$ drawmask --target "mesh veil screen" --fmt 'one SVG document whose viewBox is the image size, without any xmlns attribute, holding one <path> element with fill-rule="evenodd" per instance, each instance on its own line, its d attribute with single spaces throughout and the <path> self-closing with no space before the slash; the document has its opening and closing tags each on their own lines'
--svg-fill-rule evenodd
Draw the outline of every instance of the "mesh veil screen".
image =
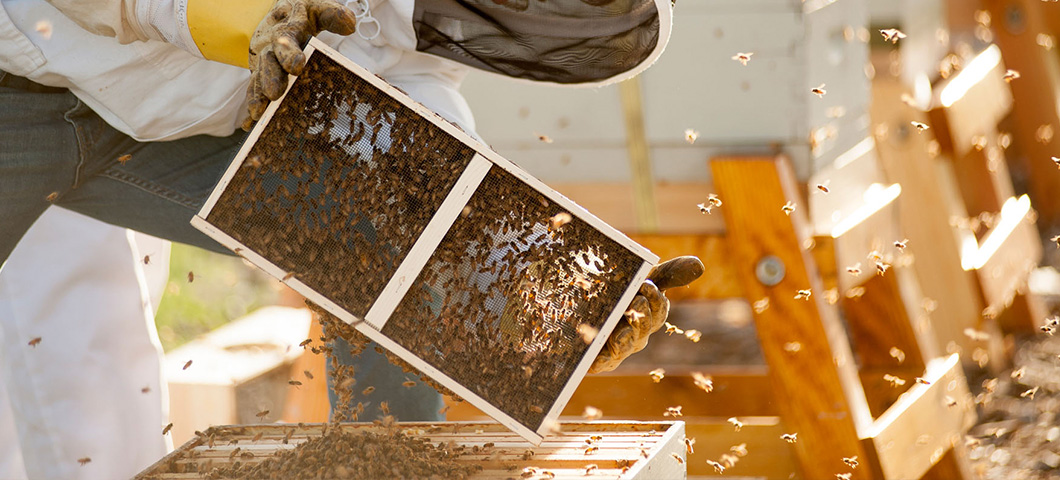
<svg viewBox="0 0 1060 480">
<path fill-rule="evenodd" d="M 502 169 L 494 165 L 384 327 L 381 332 L 524 425 L 537 429 L 588 348 L 587 341 L 606 322 L 643 260 L 577 217 L 564 224 L 555 220 L 564 209 Z"/>
<path fill-rule="evenodd" d="M 302 75 L 297 79 L 206 220 L 356 316 L 363 318 L 472 158 L 473 150 L 325 55 L 311 55 Z"/>
</svg>

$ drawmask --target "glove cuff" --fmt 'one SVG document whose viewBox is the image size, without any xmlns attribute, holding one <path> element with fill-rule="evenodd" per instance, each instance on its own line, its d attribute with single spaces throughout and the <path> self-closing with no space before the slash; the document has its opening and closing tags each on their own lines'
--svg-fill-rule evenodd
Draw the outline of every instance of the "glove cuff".
<svg viewBox="0 0 1060 480">
<path fill-rule="evenodd" d="M 201 54 L 207 59 L 227 64 L 248 68 L 250 41 L 257 27 L 275 4 L 275 0 L 187 0 L 187 18 L 190 34 Z"/>
</svg>

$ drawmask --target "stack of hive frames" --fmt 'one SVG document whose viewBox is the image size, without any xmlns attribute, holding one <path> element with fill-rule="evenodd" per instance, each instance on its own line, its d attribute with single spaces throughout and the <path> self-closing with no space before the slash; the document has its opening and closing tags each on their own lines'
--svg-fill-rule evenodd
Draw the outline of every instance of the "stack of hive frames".
<svg viewBox="0 0 1060 480">
<path fill-rule="evenodd" d="M 272 103 L 192 224 L 287 284 L 532 442 L 538 442 L 546 434 L 658 258 L 389 84 L 313 38 L 306 50 L 308 60 L 303 74 L 293 81 L 282 99 Z"/>
<path fill-rule="evenodd" d="M 687 473 L 684 422 L 597 422 L 562 422 L 562 434 L 550 437 L 538 445 L 532 445 L 498 425 L 472 422 L 398 423 L 400 431 L 413 437 L 426 439 L 431 444 L 453 444 L 462 449 L 456 462 L 483 466 L 471 479 L 498 479 L 518 477 L 524 472 L 535 471 L 529 478 L 547 478 L 550 473 L 557 479 L 576 479 L 587 478 L 624 480 L 669 478 L 684 478 Z M 217 426 L 190 440 L 137 475 L 133 480 L 154 480 L 201 479 L 212 469 L 230 467 L 238 463 L 255 464 L 275 457 L 323 434 L 323 424 L 261 425 Z M 381 433 L 384 429 L 373 424 L 353 423 L 334 427 L 350 433 L 362 432 Z M 238 448 L 253 455 L 239 456 L 231 454 Z"/>
</svg>

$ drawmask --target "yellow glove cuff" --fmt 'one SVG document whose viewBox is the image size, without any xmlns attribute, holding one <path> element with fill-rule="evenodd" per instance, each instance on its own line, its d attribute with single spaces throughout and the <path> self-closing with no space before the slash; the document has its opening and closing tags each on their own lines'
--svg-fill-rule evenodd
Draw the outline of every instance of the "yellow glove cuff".
<svg viewBox="0 0 1060 480">
<path fill-rule="evenodd" d="M 270 11 L 276 0 L 187 0 L 187 16 L 190 34 L 201 54 L 207 59 L 227 64 L 248 68 L 248 61 L 250 41 L 258 25 Z"/>
</svg>

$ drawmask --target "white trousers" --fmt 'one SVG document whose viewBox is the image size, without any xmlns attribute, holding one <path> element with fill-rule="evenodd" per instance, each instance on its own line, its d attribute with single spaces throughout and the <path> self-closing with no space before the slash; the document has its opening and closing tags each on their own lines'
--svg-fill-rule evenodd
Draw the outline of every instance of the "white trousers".
<svg viewBox="0 0 1060 480">
<path fill-rule="evenodd" d="M 24 237 L 0 272 L 0 480 L 114 480 L 130 478 L 172 449 L 171 441 L 160 433 L 168 418 L 168 396 L 162 376 L 162 351 L 154 324 L 154 314 L 168 277 L 169 243 L 102 223 L 55 207 L 49 209 Z M 150 255 L 150 265 L 144 265 L 143 256 Z"/>
</svg>

